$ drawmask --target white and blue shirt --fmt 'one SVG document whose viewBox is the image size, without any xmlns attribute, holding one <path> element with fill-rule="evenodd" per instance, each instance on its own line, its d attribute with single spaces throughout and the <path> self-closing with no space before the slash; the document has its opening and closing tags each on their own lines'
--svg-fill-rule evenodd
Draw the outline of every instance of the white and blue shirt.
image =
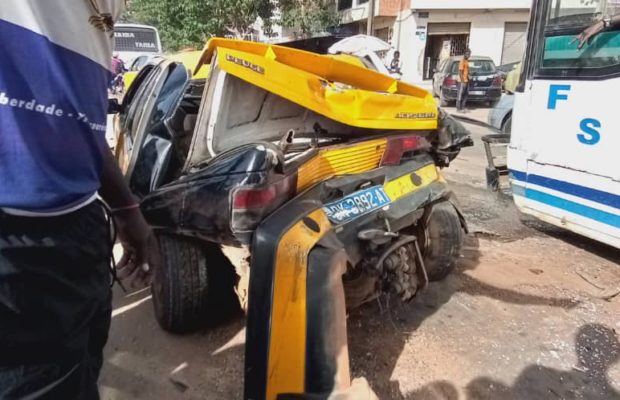
<svg viewBox="0 0 620 400">
<path fill-rule="evenodd" d="M 93 198 L 100 186 L 103 151 L 108 151 L 105 139 L 107 104 L 107 85 L 111 77 L 110 66 L 113 47 L 113 24 L 124 8 L 125 0 L 0 0 L 0 209 L 47 214 L 75 208 Z"/>
</svg>

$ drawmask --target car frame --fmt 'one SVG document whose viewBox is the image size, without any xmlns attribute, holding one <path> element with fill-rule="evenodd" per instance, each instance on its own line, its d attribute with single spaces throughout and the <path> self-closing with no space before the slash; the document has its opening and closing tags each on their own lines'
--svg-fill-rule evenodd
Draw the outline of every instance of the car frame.
<svg viewBox="0 0 620 400">
<path fill-rule="evenodd" d="M 322 398 L 349 385 L 346 334 L 346 309 L 372 300 L 377 292 L 387 287 L 406 302 L 432 281 L 443 280 L 456 266 L 467 227 L 448 184 L 438 170 L 449 165 L 462 148 L 473 144 L 468 131 L 452 117 L 438 108 L 429 92 L 370 70 L 335 58 L 271 45 L 224 39 L 211 39 L 194 69 L 172 59 L 163 59 L 140 71 L 130 98 L 120 106 L 119 130 L 128 137 L 124 168 L 130 188 L 141 199 L 141 210 L 158 238 L 163 262 L 155 268 L 152 290 L 156 318 L 162 328 L 176 334 L 191 331 L 230 316 L 240 305 L 248 314 L 245 367 L 245 398 L 275 399 L 286 393 Z M 206 79 L 195 78 L 205 64 L 211 65 Z"/>
</svg>

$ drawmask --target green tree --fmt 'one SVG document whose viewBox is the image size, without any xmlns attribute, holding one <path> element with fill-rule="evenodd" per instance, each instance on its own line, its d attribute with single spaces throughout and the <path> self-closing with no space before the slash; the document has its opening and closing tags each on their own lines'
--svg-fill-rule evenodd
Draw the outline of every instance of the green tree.
<svg viewBox="0 0 620 400">
<path fill-rule="evenodd" d="M 281 17 L 280 24 L 285 27 L 298 28 L 304 37 L 308 37 L 315 33 L 325 32 L 329 28 L 339 25 L 340 18 L 336 8 L 336 2 L 333 0 L 278 0 L 277 5 L 281 13 Z"/>
<path fill-rule="evenodd" d="M 131 21 L 156 26 L 159 30 L 166 50 L 175 50 L 186 47 L 202 47 L 208 38 L 215 36 L 231 35 L 241 38 L 246 36 L 251 31 L 251 26 L 256 20 L 259 15 L 265 20 L 269 21 L 272 13 L 272 3 L 268 0 L 132 0 L 124 20 L 131 19 Z"/>
</svg>

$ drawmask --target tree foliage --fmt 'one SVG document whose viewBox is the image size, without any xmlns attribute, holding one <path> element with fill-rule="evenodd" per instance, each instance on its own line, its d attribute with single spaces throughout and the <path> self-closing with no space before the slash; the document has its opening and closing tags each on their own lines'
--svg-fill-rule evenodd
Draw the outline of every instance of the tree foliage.
<svg viewBox="0 0 620 400">
<path fill-rule="evenodd" d="M 339 15 L 336 9 L 336 2 L 333 0 L 278 0 L 277 4 L 281 14 L 281 19 L 280 23 L 282 26 L 299 29 L 304 37 L 310 36 L 314 33 L 324 32 L 329 28 L 339 25 Z"/>
<path fill-rule="evenodd" d="M 163 44 L 167 50 L 175 50 L 187 47 L 196 47 L 201 48 L 209 37 L 216 36 L 232 35 L 236 37 L 244 37 L 250 30 L 251 26 L 256 20 L 259 15 L 264 19 L 270 20 L 272 13 L 272 3 L 268 0 L 131 0 L 128 11 L 123 20 L 156 26 L 161 34 Z"/>
<path fill-rule="evenodd" d="M 131 0 L 128 11 L 122 18 L 122 22 L 134 22 L 157 26 L 161 35 L 163 44 L 168 51 L 188 47 L 202 47 L 209 37 L 231 35 L 240 38 L 246 37 L 258 16 L 263 20 L 263 27 L 268 35 L 274 21 L 283 26 L 297 28 L 305 36 L 324 31 L 329 27 L 339 24 L 334 0 Z M 276 7 L 280 10 L 281 19 L 273 21 L 273 12 Z"/>
</svg>

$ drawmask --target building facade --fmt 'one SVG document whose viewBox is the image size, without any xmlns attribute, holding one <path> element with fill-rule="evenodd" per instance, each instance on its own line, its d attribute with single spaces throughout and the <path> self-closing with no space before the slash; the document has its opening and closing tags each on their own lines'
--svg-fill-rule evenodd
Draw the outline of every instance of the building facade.
<svg viewBox="0 0 620 400">
<path fill-rule="evenodd" d="M 375 0 L 374 35 L 388 41 L 395 49 L 400 51 L 403 68 L 403 80 L 418 83 L 431 78 L 434 69 L 440 60 L 451 55 L 461 55 L 469 47 L 474 55 L 491 57 L 497 65 L 516 62 L 521 59 L 525 45 L 525 34 L 529 16 L 530 0 Z M 339 0 L 338 6 L 341 13 L 343 26 L 353 33 L 365 33 L 368 14 L 368 0 Z"/>
</svg>

